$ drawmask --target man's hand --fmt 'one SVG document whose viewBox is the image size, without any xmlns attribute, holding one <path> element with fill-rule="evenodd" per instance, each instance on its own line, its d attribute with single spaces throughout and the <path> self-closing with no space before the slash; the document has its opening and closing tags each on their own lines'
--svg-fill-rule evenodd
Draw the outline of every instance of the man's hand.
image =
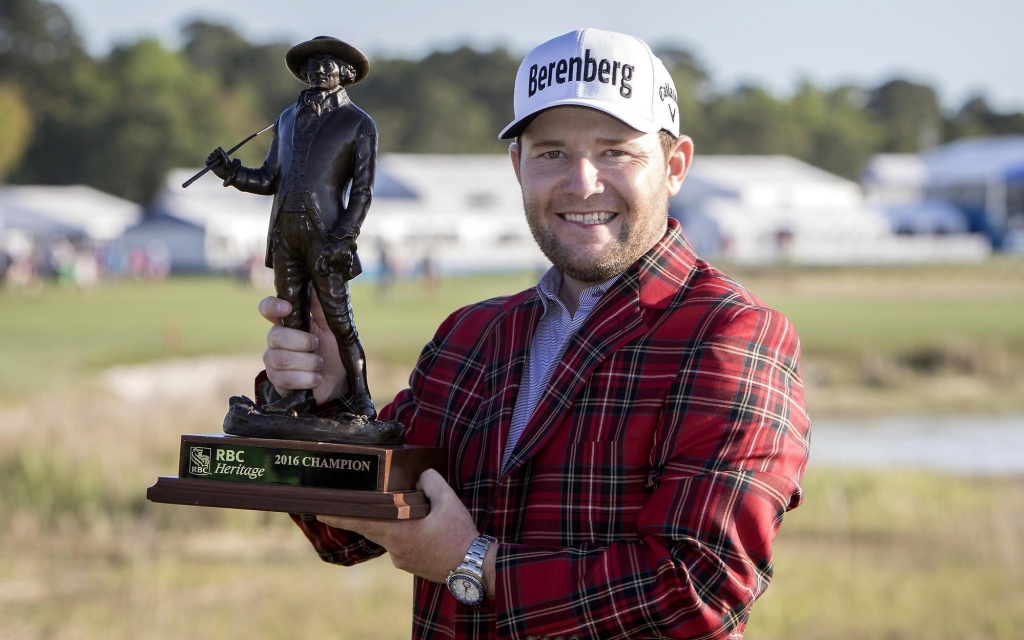
<svg viewBox="0 0 1024 640">
<path fill-rule="evenodd" d="M 429 469 L 420 476 L 416 487 L 425 493 L 431 504 L 430 512 L 425 518 L 413 520 L 384 520 L 331 516 L 317 516 L 318 520 L 330 526 L 356 532 L 387 549 L 395 567 L 434 582 L 443 583 L 450 572 L 460 564 L 473 541 L 478 537 L 479 533 L 471 516 L 453 490 L 435 470 Z M 485 586 L 489 596 L 494 594 L 494 567 L 497 545 L 491 544 L 484 565 Z"/>
<path fill-rule="evenodd" d="M 227 178 L 230 174 L 232 161 L 223 148 L 219 147 L 210 153 L 206 161 L 206 165 L 210 167 L 211 171 L 222 180 Z M 233 162 L 239 162 L 237 159 Z"/>
<path fill-rule="evenodd" d="M 287 301 L 274 297 L 267 297 L 259 303 L 260 314 L 275 325 L 268 331 L 267 346 L 263 359 L 269 380 L 283 397 L 296 389 L 313 389 L 317 404 L 323 404 L 347 392 L 348 388 L 347 376 L 341 361 L 335 337 L 327 324 L 322 307 L 316 295 L 312 291 L 310 333 L 282 326 L 282 320 L 291 313 L 291 306 Z"/>
</svg>

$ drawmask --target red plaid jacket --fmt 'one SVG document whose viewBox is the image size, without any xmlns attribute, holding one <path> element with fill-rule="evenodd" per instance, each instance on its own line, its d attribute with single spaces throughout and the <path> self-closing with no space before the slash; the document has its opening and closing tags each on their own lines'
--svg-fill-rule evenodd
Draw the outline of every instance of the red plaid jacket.
<svg viewBox="0 0 1024 640">
<path fill-rule="evenodd" d="M 530 341 L 543 309 L 535 289 L 469 306 L 450 315 L 424 350 L 405 390 L 380 414 L 410 427 L 409 443 L 445 447 L 450 451 L 449 481 L 483 532 L 498 539 L 496 599 L 478 608 L 461 605 L 440 585 L 416 578 L 413 635 L 417 638 L 741 638 L 753 601 L 765 590 L 772 574 L 771 545 L 785 512 L 801 503 L 800 481 L 808 455 L 809 427 L 798 368 L 799 340 L 788 320 L 693 254 L 674 220 L 664 239 L 612 286 L 571 341 L 503 475 L 499 469 Z M 350 565 L 384 552 L 364 539 L 295 515 L 324 561 Z"/>
</svg>

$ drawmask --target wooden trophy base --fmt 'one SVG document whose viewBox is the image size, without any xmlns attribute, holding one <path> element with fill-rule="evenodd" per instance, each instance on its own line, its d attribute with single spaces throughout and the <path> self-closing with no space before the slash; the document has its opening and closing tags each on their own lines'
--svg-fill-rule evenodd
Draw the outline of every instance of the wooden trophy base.
<svg viewBox="0 0 1024 640">
<path fill-rule="evenodd" d="M 248 485 L 228 482 L 170 477 L 160 477 L 147 492 L 147 500 L 164 503 L 306 514 L 351 516 L 386 519 L 414 519 L 426 516 L 431 506 L 421 491 L 377 493 L 280 485 Z"/>
<path fill-rule="evenodd" d="M 147 500 L 163 503 L 320 515 L 336 515 L 388 519 L 408 519 L 424 517 L 431 506 L 423 493 L 415 489 L 415 483 L 422 472 L 431 467 L 446 477 L 447 452 L 440 448 L 411 446 L 379 447 L 216 435 L 184 435 L 181 439 L 178 477 L 161 477 L 147 492 Z"/>
</svg>

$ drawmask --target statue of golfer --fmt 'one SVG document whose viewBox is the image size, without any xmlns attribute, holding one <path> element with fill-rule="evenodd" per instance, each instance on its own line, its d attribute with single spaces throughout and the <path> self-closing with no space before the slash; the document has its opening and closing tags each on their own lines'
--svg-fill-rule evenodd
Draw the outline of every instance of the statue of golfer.
<svg viewBox="0 0 1024 640">
<path fill-rule="evenodd" d="M 362 273 L 355 242 L 371 202 L 377 149 L 377 127 L 368 114 L 351 102 L 344 88 L 363 79 L 369 72 L 368 58 L 356 48 L 333 37 L 321 36 L 292 47 L 284 57 L 290 72 L 311 86 L 277 118 L 271 148 L 261 168 L 244 167 L 220 148 L 211 153 L 206 164 L 225 184 L 246 192 L 274 196 L 269 226 L 266 265 L 274 269 L 276 296 L 292 304 L 292 312 L 283 322 L 285 327 L 309 331 L 311 284 L 323 308 L 327 323 L 336 339 L 351 388 L 350 396 L 355 413 L 373 419 L 376 415 L 366 383 L 364 355 L 353 320 L 348 281 Z M 295 391 L 262 407 L 263 412 L 295 415 L 312 412 L 317 405 L 311 389 Z"/>
</svg>

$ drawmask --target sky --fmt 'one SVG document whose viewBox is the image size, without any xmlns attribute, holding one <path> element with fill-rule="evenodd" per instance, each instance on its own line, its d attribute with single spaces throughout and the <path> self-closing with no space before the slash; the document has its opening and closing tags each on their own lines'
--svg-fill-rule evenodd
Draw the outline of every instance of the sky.
<svg viewBox="0 0 1024 640">
<path fill-rule="evenodd" d="M 1024 39 L 1019 32 L 1024 20 L 1024 3 L 1019 0 L 775 0 L 720 0 L 714 3 L 683 0 L 479 0 L 369 0 L 346 2 L 252 0 L 214 3 L 203 0 L 57 0 L 70 15 L 92 54 L 103 54 L 117 44 L 150 35 L 176 47 L 181 26 L 194 18 L 230 25 L 252 42 L 282 41 L 298 42 L 317 35 L 332 35 L 348 42 L 370 55 L 419 57 L 433 50 L 468 44 L 482 49 L 501 45 L 520 55 L 547 39 L 581 27 L 594 27 L 633 34 L 653 45 L 676 44 L 692 50 L 709 70 L 717 88 L 725 90 L 742 83 L 759 84 L 785 96 L 804 78 L 826 87 L 850 82 L 870 87 L 897 76 L 935 86 L 946 108 L 955 108 L 969 97 L 981 94 L 998 110 L 1024 110 Z"/>
</svg>

